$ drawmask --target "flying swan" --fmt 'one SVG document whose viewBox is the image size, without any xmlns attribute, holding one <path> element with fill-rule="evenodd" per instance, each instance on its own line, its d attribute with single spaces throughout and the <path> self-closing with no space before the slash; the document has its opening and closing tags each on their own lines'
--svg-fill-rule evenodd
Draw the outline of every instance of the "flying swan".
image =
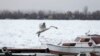
<svg viewBox="0 0 100 56">
<path fill-rule="evenodd" d="M 35 34 L 38 34 L 38 38 L 39 37 L 41 33 L 46 31 L 50 29 L 51 28 L 59 29 L 57 28 L 59 27 L 51 26 L 47 28 L 46 29 L 46 25 L 44 21 L 43 23 L 39 25 L 40 30 Z"/>
</svg>

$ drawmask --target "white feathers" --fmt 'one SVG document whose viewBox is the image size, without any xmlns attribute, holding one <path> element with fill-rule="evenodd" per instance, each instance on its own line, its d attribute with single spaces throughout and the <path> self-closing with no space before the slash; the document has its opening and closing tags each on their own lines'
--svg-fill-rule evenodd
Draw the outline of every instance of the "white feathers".
<svg viewBox="0 0 100 56">
<path fill-rule="evenodd" d="M 39 25 L 40 29 L 37 33 L 38 34 L 38 38 L 39 37 L 41 33 L 45 31 L 50 29 L 52 27 L 56 29 L 58 29 L 58 28 L 54 26 L 50 26 L 49 28 L 46 28 L 46 25 L 44 21 L 43 23 Z"/>
</svg>

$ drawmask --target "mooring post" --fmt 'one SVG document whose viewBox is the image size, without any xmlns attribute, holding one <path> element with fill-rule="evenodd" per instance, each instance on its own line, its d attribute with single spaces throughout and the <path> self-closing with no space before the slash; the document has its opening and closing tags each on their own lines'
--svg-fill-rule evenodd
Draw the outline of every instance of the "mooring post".
<svg viewBox="0 0 100 56">
<path fill-rule="evenodd" d="M 11 50 L 10 52 L 7 48 L 8 47 L 4 47 L 3 46 L 2 51 L 5 55 L 6 56 L 12 56 Z"/>
</svg>

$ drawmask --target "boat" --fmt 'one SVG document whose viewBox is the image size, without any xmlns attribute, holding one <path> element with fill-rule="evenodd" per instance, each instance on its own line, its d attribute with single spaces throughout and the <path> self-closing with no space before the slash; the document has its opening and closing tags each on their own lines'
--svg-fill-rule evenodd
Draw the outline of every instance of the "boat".
<svg viewBox="0 0 100 56">
<path fill-rule="evenodd" d="M 48 49 L 49 47 L 50 52 L 56 54 L 69 55 L 82 56 L 100 56 L 100 35 L 94 34 L 90 35 L 84 35 L 76 37 L 76 40 L 75 38 L 74 42 L 63 43 L 61 46 L 57 45 L 49 44 L 47 44 Z"/>
</svg>

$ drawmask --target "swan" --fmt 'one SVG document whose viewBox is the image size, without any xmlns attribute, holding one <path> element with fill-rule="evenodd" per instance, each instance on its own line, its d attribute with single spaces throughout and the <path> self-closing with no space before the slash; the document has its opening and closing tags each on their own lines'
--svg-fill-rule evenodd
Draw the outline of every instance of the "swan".
<svg viewBox="0 0 100 56">
<path fill-rule="evenodd" d="M 47 28 L 46 29 L 46 25 L 44 21 L 43 23 L 39 25 L 40 30 L 35 34 L 38 34 L 38 38 L 39 37 L 41 33 L 46 31 L 50 29 L 51 28 L 59 29 L 57 28 L 59 27 L 51 26 Z"/>
</svg>

